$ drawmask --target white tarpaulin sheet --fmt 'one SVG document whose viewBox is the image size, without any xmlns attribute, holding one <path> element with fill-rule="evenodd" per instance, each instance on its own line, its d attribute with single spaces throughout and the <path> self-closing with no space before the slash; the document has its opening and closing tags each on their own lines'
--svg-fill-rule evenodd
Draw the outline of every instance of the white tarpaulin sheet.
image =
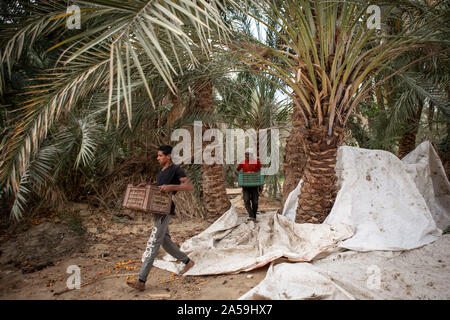
<svg viewBox="0 0 450 320">
<path fill-rule="evenodd" d="M 286 217 L 291 221 L 295 221 L 296 212 L 298 203 L 298 197 L 300 193 L 301 186 L 303 182 L 301 179 L 297 186 L 294 190 L 290 192 L 286 200 L 283 208 L 282 215 Z"/>
<path fill-rule="evenodd" d="M 300 300 L 329 299 L 338 300 L 349 299 L 354 300 L 353 296 L 330 279 L 325 272 L 309 263 L 282 263 L 278 264 L 271 264 L 267 272 L 265 279 L 258 285 L 239 298 L 241 300 Z"/>
<path fill-rule="evenodd" d="M 450 185 L 443 170 L 441 162 L 434 150 L 427 141 L 420 145 L 402 161 L 391 153 L 379 150 L 370 150 L 344 146 L 339 148 L 336 169 L 340 188 L 334 206 L 324 223 L 332 225 L 339 223 L 344 223 L 352 227 L 355 233 L 353 237 L 343 242 L 340 247 L 360 251 L 385 250 L 401 250 L 417 248 L 434 241 L 440 236 L 441 232 L 436 223 L 442 228 L 446 228 L 449 224 L 450 192 Z M 291 192 L 285 204 L 284 215 L 290 219 L 294 220 L 298 196 L 300 192 L 300 182 L 296 189 Z"/>
<path fill-rule="evenodd" d="M 400 250 L 417 248 L 434 241 L 441 235 L 441 231 L 437 228 L 427 204 L 412 177 L 408 174 L 404 163 L 391 153 L 379 150 L 370 150 L 344 146 L 339 148 L 336 172 L 341 185 L 332 210 L 324 223 L 328 224 L 345 223 L 355 228 L 355 235 L 340 245 L 344 248 L 360 251 L 385 250 Z"/>
<path fill-rule="evenodd" d="M 352 236 L 352 231 L 350 227 L 340 224 L 334 226 L 315 224 L 296 224 L 275 212 L 257 215 L 257 222 L 247 221 L 247 216 L 239 216 L 233 206 L 208 228 L 198 235 L 184 242 L 180 249 L 196 262 L 194 267 L 188 271 L 185 275 L 205 275 L 231 273 L 251 270 L 265 265 L 279 258 L 283 257 L 293 261 L 309 261 L 328 254 L 336 250 L 339 242 Z M 155 260 L 154 266 L 173 272 L 178 272 L 181 267 L 180 263 L 176 263 L 170 255 L 165 255 L 163 259 Z"/>
<path fill-rule="evenodd" d="M 359 299 L 363 300 L 368 299 L 435 299 L 450 300 L 450 235 L 444 235 L 433 243 L 417 249 L 400 252 L 386 251 L 360 252 L 350 251 L 334 253 L 322 259 L 316 260 L 311 263 L 282 263 L 270 266 L 265 279 L 238 299 L 310 300 L 315 299 Z"/>
<path fill-rule="evenodd" d="M 416 149 L 403 158 L 402 161 L 408 174 L 412 177 L 419 191 L 424 198 L 438 228 L 445 230 L 450 224 L 450 185 L 439 157 L 429 141 L 425 141 L 419 145 Z"/>
</svg>

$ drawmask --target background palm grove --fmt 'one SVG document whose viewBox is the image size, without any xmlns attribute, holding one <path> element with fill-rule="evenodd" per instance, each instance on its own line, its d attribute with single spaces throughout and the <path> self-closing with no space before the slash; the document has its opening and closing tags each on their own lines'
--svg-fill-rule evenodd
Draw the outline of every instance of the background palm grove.
<svg viewBox="0 0 450 320">
<path fill-rule="evenodd" d="M 155 155 L 158 145 L 170 142 L 171 131 L 178 128 L 193 130 L 193 120 L 201 120 L 205 128 L 280 129 L 281 167 L 277 175 L 266 177 L 265 193 L 282 202 L 303 178 L 296 221 L 321 223 L 332 208 L 337 193 L 335 170 L 337 148 L 344 144 L 372 149 L 384 149 L 403 157 L 425 139 L 431 140 L 440 155 L 448 176 L 450 169 L 450 105 L 449 66 L 450 2 L 437 0 L 357 1 L 261 0 L 257 1 L 221 0 L 144 0 L 32 1 L 2 0 L 0 7 L 0 214 L 16 220 L 33 215 L 36 211 L 63 208 L 66 201 L 84 201 L 114 213 L 119 211 L 126 185 L 154 180 L 158 166 Z M 201 217 L 223 213 L 231 206 L 225 189 L 236 185 L 235 165 L 193 165 L 183 165 L 195 187 L 195 193 L 178 193 L 175 201 L 184 203 L 176 209 L 182 214 Z M 70 4 L 80 7 L 80 29 L 69 29 L 66 22 L 75 17 L 66 9 Z M 372 14 L 368 7 L 375 4 L 381 9 L 381 25 L 379 29 L 371 27 Z"/>
</svg>

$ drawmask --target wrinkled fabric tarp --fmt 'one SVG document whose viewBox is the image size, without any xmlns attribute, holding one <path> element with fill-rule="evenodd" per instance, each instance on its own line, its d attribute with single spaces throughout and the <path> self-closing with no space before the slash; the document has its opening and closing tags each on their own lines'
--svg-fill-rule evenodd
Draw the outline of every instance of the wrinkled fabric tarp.
<svg viewBox="0 0 450 320">
<path fill-rule="evenodd" d="M 351 294 L 330 279 L 325 272 L 309 263 L 284 263 L 276 264 L 272 263 L 267 272 L 265 279 L 258 285 L 239 298 L 241 300 L 266 300 L 270 299 L 277 300 L 311 300 L 315 299 L 352 300 L 356 299 Z"/>
<path fill-rule="evenodd" d="M 303 182 L 302 178 L 294 190 L 290 192 L 286 200 L 283 208 L 282 215 L 286 217 L 291 221 L 295 221 L 296 212 L 298 203 L 298 197 L 300 193 L 301 186 Z"/>
<path fill-rule="evenodd" d="M 338 224 L 334 226 L 315 224 L 297 224 L 274 212 L 257 215 L 257 222 L 247 221 L 247 216 L 239 216 L 233 206 L 208 228 L 198 235 L 188 240 L 182 244 L 181 249 L 196 263 L 194 267 L 188 271 L 185 275 L 204 275 L 234 273 L 250 270 L 261 267 L 279 258 L 284 257 L 291 261 L 309 261 L 328 254 L 336 250 L 339 242 L 352 236 L 352 229 L 346 225 Z M 166 254 L 163 259 L 155 260 L 154 266 L 173 272 L 178 272 L 182 267 L 180 263 L 176 263 L 170 255 Z"/>
<path fill-rule="evenodd" d="M 417 248 L 430 243 L 438 239 L 442 232 L 437 227 L 426 201 L 420 192 L 412 176 L 407 172 L 405 164 L 393 154 L 385 151 L 377 150 L 370 150 L 344 146 L 339 148 L 336 169 L 336 173 L 341 186 L 332 209 L 324 223 L 329 224 L 344 223 L 354 227 L 355 235 L 341 244 L 343 248 L 360 251 L 385 250 L 401 250 Z"/>
<path fill-rule="evenodd" d="M 344 146 L 339 148 L 336 167 L 338 182 L 340 188 L 333 208 L 324 223 L 332 225 L 338 223 L 343 223 L 352 227 L 355 232 L 353 237 L 343 242 L 340 246 L 347 249 L 362 251 L 383 250 L 403 250 L 417 248 L 435 241 L 441 234 L 443 229 L 447 228 L 450 223 L 450 184 L 446 176 L 439 158 L 429 142 L 424 142 L 402 160 L 391 153 L 379 150 L 370 150 Z M 294 221 L 298 196 L 300 191 L 301 180 L 296 188 L 288 197 L 282 214 Z"/>
<path fill-rule="evenodd" d="M 422 299 L 445 300 L 450 299 L 450 235 L 444 235 L 433 243 L 414 250 L 400 251 L 383 251 L 363 252 L 349 251 L 332 254 L 322 259 L 316 260 L 310 263 L 282 263 L 270 266 L 265 278 L 255 287 L 239 298 L 243 300 L 267 299 L 284 300 L 296 300 L 327 299 L 350 300 L 382 299 L 397 300 Z"/>
<path fill-rule="evenodd" d="M 416 186 L 423 197 L 429 209 L 438 228 L 444 230 L 450 226 L 450 185 L 439 157 L 429 141 L 425 141 L 414 150 L 402 159 L 408 174 L 412 177 L 415 182 Z"/>
</svg>

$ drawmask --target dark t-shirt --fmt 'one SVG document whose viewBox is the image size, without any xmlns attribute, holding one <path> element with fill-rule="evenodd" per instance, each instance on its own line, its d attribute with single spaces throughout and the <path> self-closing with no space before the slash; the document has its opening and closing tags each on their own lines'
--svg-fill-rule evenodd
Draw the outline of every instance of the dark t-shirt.
<svg viewBox="0 0 450 320">
<path fill-rule="evenodd" d="M 185 177 L 186 177 L 186 175 L 182 168 L 173 164 L 168 167 L 162 171 L 162 167 L 159 168 L 157 176 L 157 186 L 166 185 L 171 185 L 175 184 L 178 185 L 181 183 L 180 178 Z M 175 205 L 173 201 L 172 201 L 170 214 L 173 215 L 175 214 Z M 175 195 L 177 191 L 173 191 L 173 195 Z"/>
</svg>

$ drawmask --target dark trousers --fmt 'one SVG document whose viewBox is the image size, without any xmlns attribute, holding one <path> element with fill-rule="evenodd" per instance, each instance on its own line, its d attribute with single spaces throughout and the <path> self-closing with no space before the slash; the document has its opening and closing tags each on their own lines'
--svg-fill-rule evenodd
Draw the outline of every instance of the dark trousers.
<svg viewBox="0 0 450 320">
<path fill-rule="evenodd" d="M 260 187 L 243 187 L 243 198 L 245 206 L 246 209 L 249 215 L 249 217 L 256 218 L 257 209 L 258 209 L 259 188 Z"/>
</svg>

